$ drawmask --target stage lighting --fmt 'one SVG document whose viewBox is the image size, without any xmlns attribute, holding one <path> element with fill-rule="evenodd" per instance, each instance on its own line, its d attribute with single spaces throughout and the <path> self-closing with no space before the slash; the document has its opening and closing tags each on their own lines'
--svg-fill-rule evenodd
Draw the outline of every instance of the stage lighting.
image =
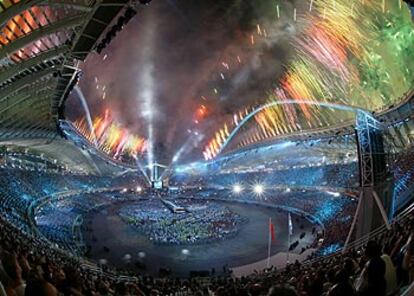
<svg viewBox="0 0 414 296">
<path fill-rule="evenodd" d="M 146 257 L 146 253 L 141 251 L 142 252 L 138 252 L 138 256 L 141 260 L 142 259 Z"/>
<path fill-rule="evenodd" d="M 260 195 L 264 192 L 264 188 L 263 185 L 259 184 L 256 184 L 253 189 L 256 194 Z"/>
<path fill-rule="evenodd" d="M 241 185 L 237 184 L 236 183 L 233 187 L 233 192 L 237 194 L 241 192 L 243 189 Z"/>
<path fill-rule="evenodd" d="M 334 196 L 335 197 L 339 197 L 340 195 L 340 193 L 338 192 L 333 192 L 327 191 L 328 194 Z"/>
<path fill-rule="evenodd" d="M 136 189 L 137 192 L 142 192 L 142 187 L 140 186 L 139 185 Z"/>
</svg>

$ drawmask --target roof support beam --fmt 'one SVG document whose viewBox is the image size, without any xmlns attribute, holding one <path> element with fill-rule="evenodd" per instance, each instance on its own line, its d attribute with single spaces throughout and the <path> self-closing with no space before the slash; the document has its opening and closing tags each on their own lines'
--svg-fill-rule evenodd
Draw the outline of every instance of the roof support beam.
<svg viewBox="0 0 414 296">
<path fill-rule="evenodd" d="M 45 126 L 50 126 L 52 122 L 50 122 L 50 114 L 49 110 L 50 108 L 46 99 L 40 101 L 34 101 L 26 106 L 31 109 L 31 113 L 27 110 L 22 111 L 14 109 L 9 113 L 7 117 L 2 116 L 5 118 L 1 123 L 1 129 L 8 128 L 12 129 L 15 128 L 20 128 L 24 125 L 33 125 L 35 122 L 40 123 Z M 32 113 L 37 114 L 35 118 L 30 116 Z M 42 118 L 47 118 L 48 122 L 42 120 Z M 27 120 L 29 118 L 32 120 Z"/>
<path fill-rule="evenodd" d="M 60 31 L 65 28 L 75 27 L 82 24 L 85 20 L 85 15 L 81 14 L 83 15 L 78 15 L 73 17 L 64 19 L 48 25 L 43 27 L 40 27 L 29 34 L 19 38 L 8 44 L 0 49 L 0 60 L 31 43 L 39 39 L 43 36 L 46 36 Z"/>
<path fill-rule="evenodd" d="M 4 65 L 0 71 L 0 140 L 5 137 L 32 137 L 59 136 L 57 123 L 58 115 L 71 86 L 76 78 L 78 71 L 76 60 L 84 60 L 94 47 L 96 42 L 108 28 L 109 24 L 115 19 L 124 6 L 131 4 L 129 0 L 20 0 L 0 13 L 0 30 L 16 16 L 20 16 L 33 7 L 68 8 L 71 15 L 66 15 L 61 19 L 38 28 L 0 47 L 0 60 L 9 58 L 19 50 L 27 49 L 37 41 L 57 33 L 66 32 L 70 42 L 65 43 L 44 52 L 31 54 L 32 57 L 11 65 Z"/>
<path fill-rule="evenodd" d="M 55 138 L 56 138 L 57 133 L 48 132 L 42 133 L 38 132 L 40 133 L 31 134 L 29 137 L 21 138 L 22 139 L 44 139 L 51 140 Z M 4 138 L 0 136 L 0 143 L 6 141 L 20 139 L 18 138 L 8 138 L 4 137 Z"/>
<path fill-rule="evenodd" d="M 21 135 L 24 139 L 28 139 L 43 138 L 54 138 L 57 136 L 57 132 L 53 132 L 49 129 L 40 127 L 37 127 L 21 133 Z"/>
<path fill-rule="evenodd" d="M 17 15 L 34 6 L 46 5 L 49 6 L 67 6 L 80 11 L 87 12 L 91 11 L 93 9 L 88 4 L 88 0 L 82 0 L 78 1 L 72 0 L 23 0 L 13 5 L 4 11 L 0 15 L 0 29 L 12 18 Z"/>
<path fill-rule="evenodd" d="M 28 94 L 22 96 L 18 99 L 23 106 L 19 106 L 14 103 L 14 102 L 9 105 L 3 106 L 3 109 L 0 110 L 0 114 L 4 112 L 6 112 L 6 114 L 14 114 L 18 115 L 18 112 L 25 112 L 24 107 L 29 107 L 32 105 L 38 104 L 39 103 L 45 101 L 46 96 L 47 94 L 47 98 L 50 108 L 50 100 L 52 93 L 53 89 L 48 88 L 41 92 L 37 95 L 35 96 Z M 29 110 L 32 118 L 36 116 L 35 110 Z M 7 118 L 3 114 L 0 123 L 7 121 L 8 120 L 2 120 Z M 40 96 L 41 93 L 44 96 Z M 16 113 L 11 113 L 11 112 L 15 112 Z M 26 100 L 23 99 L 26 98 Z"/>
<path fill-rule="evenodd" d="M 69 92 L 69 88 L 74 80 L 75 80 L 76 76 L 78 73 L 79 72 L 74 72 L 72 75 L 72 76 L 70 80 L 67 84 L 64 91 L 63 91 L 62 95 L 59 99 L 58 108 L 61 107 L 64 102 L 64 99 L 65 97 L 68 93 Z"/>
<path fill-rule="evenodd" d="M 32 113 L 32 118 L 34 117 L 33 114 L 36 114 L 36 110 L 41 106 L 46 106 L 46 105 L 50 108 L 48 104 L 49 96 L 44 96 L 46 97 L 36 100 L 34 100 L 27 104 L 28 108 L 24 108 L 24 110 L 16 109 L 12 110 L 7 116 L 2 116 L 2 121 L 1 119 L 0 123 L 2 127 L 8 126 L 12 126 L 13 124 L 21 119 L 18 115 L 26 115 L 29 111 L 31 115 Z"/>
<path fill-rule="evenodd" d="M 41 63 L 62 55 L 67 52 L 69 48 L 66 46 L 62 47 L 47 51 L 35 57 L 22 62 L 15 65 L 0 72 L 0 83 L 17 75 L 23 71 L 30 68 L 35 66 Z"/>
<path fill-rule="evenodd" d="M 47 89 L 47 87 L 46 87 L 41 91 L 37 92 L 37 95 L 27 94 L 21 98 L 15 101 L 11 104 L 2 109 L 0 109 L 0 114 L 1 114 L 18 105 L 21 104 L 26 101 L 37 100 L 40 98 L 44 98 L 44 95 L 48 94 L 49 95 L 48 97 L 52 96 L 51 95 L 51 91 L 53 91 L 53 89 Z"/>
<path fill-rule="evenodd" d="M 41 71 L 29 76 L 23 78 L 17 81 L 11 85 L 3 89 L 0 89 L 0 102 L 6 99 L 9 95 L 26 87 L 30 84 L 36 81 L 41 79 L 43 77 L 51 74 L 57 70 L 54 68 L 50 68 Z"/>
<path fill-rule="evenodd" d="M 15 136 L 24 134 L 34 130 L 40 130 L 38 129 L 46 130 L 50 130 L 49 128 L 44 126 L 45 125 L 38 124 L 32 125 L 34 124 L 26 124 L 22 126 L 15 129 L 6 129 L 2 132 L 0 134 L 0 140 L 4 140 L 4 138 L 18 138 Z"/>
<path fill-rule="evenodd" d="M 38 5 L 43 2 L 45 1 L 43 0 L 23 0 L 13 5 L 4 11 L 0 14 L 0 27 L 3 27 L 10 19 L 28 9 L 33 6 Z"/>
<path fill-rule="evenodd" d="M 47 80 L 42 80 L 29 85 L 20 91 L 14 94 L 0 100 L 3 104 L 5 101 L 7 105 L 7 103 L 20 98 L 24 95 L 28 94 L 32 95 L 37 93 L 37 92 L 46 88 L 53 89 L 57 88 L 56 87 L 56 81 L 55 81 L 51 79 Z"/>
</svg>

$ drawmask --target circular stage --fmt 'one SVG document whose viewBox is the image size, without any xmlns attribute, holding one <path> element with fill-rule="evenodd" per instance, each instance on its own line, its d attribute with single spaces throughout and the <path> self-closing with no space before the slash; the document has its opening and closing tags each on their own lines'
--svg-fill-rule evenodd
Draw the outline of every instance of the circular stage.
<svg viewBox="0 0 414 296">
<path fill-rule="evenodd" d="M 147 233 L 126 220 L 120 213 L 125 213 L 125 209 L 142 208 L 142 212 L 149 209 L 144 204 L 150 200 L 120 201 L 85 216 L 83 237 L 86 245 L 90 247 L 88 257 L 96 261 L 103 259 L 107 261 L 109 266 L 132 271 L 141 271 L 154 276 L 159 274 L 160 269 L 169 269 L 174 276 L 187 277 L 191 271 L 210 271 L 215 270 L 216 274 L 222 273 L 224 265 L 230 268 L 248 264 L 262 260 L 267 257 L 269 230 L 268 222 L 270 217 L 275 227 L 275 239 L 272 243 L 271 254 L 288 251 L 288 213 L 274 208 L 231 201 L 209 201 L 214 207 L 223 208 L 240 218 L 244 222 L 237 226 L 237 231 L 231 235 L 218 240 L 194 242 L 190 244 L 161 244 L 157 242 Z M 300 243 L 293 252 L 299 253 L 302 248 L 311 244 L 314 238 L 311 233 L 313 225 L 305 218 L 292 214 L 294 230 L 291 242 L 298 240 Z M 299 237 L 303 232 L 307 233 L 301 240 Z M 186 198 L 186 206 L 189 206 L 189 202 Z M 196 205 L 200 200 L 193 200 Z M 176 199 L 171 202 L 180 201 L 180 199 Z"/>
</svg>

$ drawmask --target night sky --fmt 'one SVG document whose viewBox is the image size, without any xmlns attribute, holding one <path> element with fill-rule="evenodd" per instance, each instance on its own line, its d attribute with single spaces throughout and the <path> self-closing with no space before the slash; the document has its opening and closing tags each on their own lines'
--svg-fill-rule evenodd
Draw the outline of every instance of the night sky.
<svg viewBox="0 0 414 296">
<path fill-rule="evenodd" d="M 82 66 L 83 72 L 79 85 L 89 104 L 92 117 L 102 115 L 108 108 L 120 124 L 140 136 L 148 137 L 148 122 L 152 122 L 153 128 L 154 149 L 157 160 L 168 162 L 186 142 L 182 161 L 202 157 L 201 151 L 216 130 L 237 111 L 243 108 L 266 100 L 266 95 L 275 86 L 287 63 L 294 53 L 290 44 L 291 38 L 300 30 L 289 13 L 283 13 L 277 20 L 275 0 L 153 0 L 150 5 L 141 7 L 137 14 L 124 28 L 101 54 L 91 54 Z M 77 97 L 72 93 L 67 102 L 66 115 L 71 121 L 83 117 Z M 293 11 L 293 7 L 301 7 L 300 2 L 291 0 L 284 3 L 284 11 Z M 204 115 L 200 116 L 197 111 L 202 104 L 206 107 Z M 263 37 L 258 36 L 258 23 Z M 251 40 L 251 34 L 255 36 L 253 46 Z"/>
</svg>

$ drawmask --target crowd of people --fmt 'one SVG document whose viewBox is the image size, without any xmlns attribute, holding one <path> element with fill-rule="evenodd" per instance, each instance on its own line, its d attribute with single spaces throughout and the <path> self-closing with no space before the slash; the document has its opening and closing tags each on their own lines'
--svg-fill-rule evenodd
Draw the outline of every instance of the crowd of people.
<svg viewBox="0 0 414 296">
<path fill-rule="evenodd" d="M 159 244 L 164 244 L 183 245 L 205 243 L 226 239 L 235 236 L 248 218 L 242 217 L 225 206 L 212 202 L 200 200 L 195 201 L 183 200 L 175 200 L 185 211 L 177 213 L 168 208 L 159 200 L 147 200 L 133 206 L 124 207 L 119 211 L 119 215 L 128 223 L 132 224 L 141 233 L 147 236 L 153 242 Z"/>
<path fill-rule="evenodd" d="M 281 271 L 271 269 L 239 279 L 210 277 L 200 280 L 177 280 L 169 278 L 154 278 L 138 275 L 134 278 L 121 279 L 118 273 L 103 273 L 85 267 L 83 260 L 60 249 L 72 251 L 73 234 L 70 229 L 77 214 L 86 212 L 100 204 L 112 201 L 105 198 L 79 196 L 66 200 L 58 200 L 48 203 L 38 214 L 39 229 L 52 241 L 59 242 L 59 249 L 34 233 L 28 222 L 27 209 L 32 202 L 44 196 L 52 196 L 59 192 L 83 189 L 87 192 L 92 189 L 124 186 L 134 184 L 134 179 L 127 175 L 118 178 L 60 173 L 4 166 L 0 171 L 0 295 L 216 295 L 302 295 L 388 295 L 408 285 L 413 279 L 414 226 L 412 217 L 394 224 L 392 230 L 381 234 L 368 244 L 341 254 L 320 259 L 312 263 L 296 263 Z M 322 255 L 338 250 L 342 246 L 355 210 L 356 200 L 348 196 L 310 190 L 294 189 L 267 190 L 261 197 L 252 193 L 232 194 L 230 189 L 208 189 L 212 183 L 231 184 L 230 179 L 244 182 L 263 178 L 255 174 L 211 176 L 207 179 L 185 181 L 193 188 L 185 193 L 198 199 L 200 211 L 195 207 L 180 219 L 168 210 L 161 213 L 172 218 L 158 219 L 161 212 L 154 211 L 154 216 L 141 216 L 142 220 L 149 221 L 153 218 L 156 232 L 168 225 L 174 225 L 174 234 L 162 234 L 154 240 L 165 240 L 165 235 L 175 243 L 185 241 L 192 243 L 196 240 L 209 237 L 215 239 L 229 235 L 243 223 L 243 218 L 225 208 L 211 204 L 203 209 L 207 199 L 239 200 L 246 202 L 258 202 L 269 205 L 281 205 L 301 210 L 327 226 L 319 236 L 325 241 L 320 249 Z M 267 180 L 275 177 L 300 180 L 298 172 L 306 184 L 326 186 L 331 184 L 337 177 L 340 185 L 352 184 L 356 179 L 345 180 L 352 165 L 348 163 L 344 174 L 340 167 L 300 169 L 296 172 L 280 172 L 268 175 Z M 397 183 L 395 195 L 399 196 L 408 191 L 413 179 L 414 154 L 411 150 L 398 158 L 391 167 L 395 180 L 404 184 Z M 127 214 L 139 218 L 144 211 L 130 208 Z M 183 199 L 181 206 L 189 208 L 190 203 Z M 207 222 L 198 224 L 194 220 Z M 148 202 L 149 212 L 153 210 Z M 204 186 L 203 190 L 195 189 Z"/>
<path fill-rule="evenodd" d="M 318 186 L 350 188 L 354 187 L 358 185 L 358 168 L 355 162 L 340 164 L 313 164 L 313 166 L 301 166 L 294 169 L 283 169 L 267 168 L 241 172 L 236 170 L 227 172 L 219 171 L 213 174 L 210 172 L 203 174 L 195 174 L 191 171 L 187 173 L 177 172 L 170 178 L 170 183 L 179 186 L 186 186 L 196 184 L 204 187 L 217 186 L 227 186 L 237 181 L 238 183 L 259 182 L 267 184 L 273 184 L 302 187 L 307 186 Z"/>
<path fill-rule="evenodd" d="M 394 177 L 394 198 L 398 201 L 403 198 L 406 192 L 410 193 L 411 185 L 414 181 L 414 146 L 410 146 L 410 147 L 399 154 L 391 164 L 390 168 Z"/>
<path fill-rule="evenodd" d="M 322 192 L 317 190 L 289 189 L 266 189 L 262 196 L 258 196 L 253 192 L 245 192 L 242 194 L 235 194 L 227 189 L 220 190 L 214 189 L 204 190 L 200 192 L 198 189 L 192 189 L 181 192 L 181 193 L 197 199 L 215 199 L 229 201 L 234 201 L 259 204 L 263 206 L 276 207 L 289 211 L 297 211 L 300 215 L 304 215 L 315 224 L 320 225 L 324 225 L 324 231 L 318 233 L 317 238 L 313 244 L 309 244 L 306 248 L 313 248 L 318 244 L 319 239 L 323 239 L 323 250 L 330 250 L 332 245 L 342 246 L 345 241 L 357 204 L 356 199 L 343 193 L 331 192 Z"/>
<path fill-rule="evenodd" d="M 335 296 L 340 295 L 359 295 L 363 296 L 378 295 L 397 295 L 414 280 L 414 219 L 411 212 L 407 218 L 393 224 L 391 230 L 381 233 L 366 244 L 341 254 L 320 259 L 311 263 L 293 263 L 283 270 L 270 268 L 242 278 L 222 277 L 182 280 L 170 278 L 155 278 L 137 275 L 133 278 L 129 277 L 124 278 L 105 273 L 100 273 L 84 267 L 79 259 L 60 252 L 41 239 L 25 235 L 4 219 L 0 217 L 0 295 L 153 295 L 200 295 L 231 295 L 304 295 L 308 296 L 317 295 Z"/>
</svg>

